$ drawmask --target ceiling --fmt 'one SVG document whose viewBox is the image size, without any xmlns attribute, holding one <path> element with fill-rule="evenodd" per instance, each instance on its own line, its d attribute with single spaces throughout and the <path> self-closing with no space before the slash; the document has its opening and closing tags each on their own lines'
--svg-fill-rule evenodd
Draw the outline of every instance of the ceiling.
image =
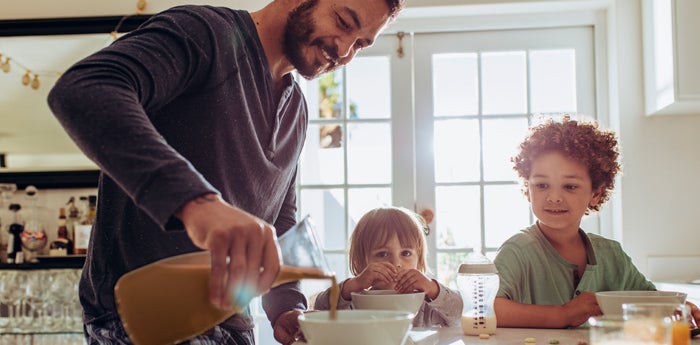
<svg viewBox="0 0 700 345">
<path fill-rule="evenodd" d="M 17 154 L 57 154 L 77 152 L 77 148 L 68 138 L 48 108 L 46 100 L 48 93 L 60 74 L 75 62 L 111 42 L 111 37 L 107 34 L 95 34 L 91 35 L 35 36 L 0 37 L 0 53 L 4 59 L 10 57 L 10 73 L 0 72 L 0 117 L 2 121 L 0 127 L 0 152 L 8 155 Z M 23 85 L 22 78 L 26 70 L 38 75 L 39 87 L 35 89 L 28 85 Z"/>
</svg>

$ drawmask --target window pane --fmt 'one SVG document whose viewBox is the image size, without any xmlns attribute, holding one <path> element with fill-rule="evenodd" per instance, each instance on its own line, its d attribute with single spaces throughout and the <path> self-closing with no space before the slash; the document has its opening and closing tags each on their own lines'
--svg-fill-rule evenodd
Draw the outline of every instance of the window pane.
<svg viewBox="0 0 700 345">
<path fill-rule="evenodd" d="M 438 253 L 437 258 L 438 262 L 437 264 L 438 270 L 437 275 L 437 279 L 448 287 L 456 288 L 456 277 L 460 264 L 465 263 L 468 252 L 449 253 Z"/>
<path fill-rule="evenodd" d="M 391 193 L 391 189 L 387 187 L 388 188 L 350 188 L 348 191 L 348 196 L 349 225 L 350 233 L 354 228 L 357 222 L 366 212 L 376 207 L 392 205 Z"/>
<path fill-rule="evenodd" d="M 300 160 L 300 176 L 301 184 L 307 185 L 310 184 L 336 184 L 343 183 L 344 169 L 343 149 L 341 146 L 343 140 L 335 139 L 342 136 L 342 127 L 339 125 L 327 125 L 309 124 L 307 136 L 302 154 Z"/>
<path fill-rule="evenodd" d="M 343 69 L 338 69 L 338 70 L 321 75 L 318 80 L 319 96 L 319 118 L 340 118 L 343 110 Z"/>
<path fill-rule="evenodd" d="M 485 243 L 486 247 L 493 247 L 497 248 L 506 240 L 514 234 L 530 225 L 530 208 L 526 198 L 521 191 L 520 184 L 515 184 L 511 185 L 490 185 L 484 186 L 484 203 L 485 225 Z"/>
<path fill-rule="evenodd" d="M 453 53 L 455 54 L 437 54 L 433 56 L 433 86 L 434 116 L 467 115 L 471 115 L 478 114 L 478 82 L 477 55 L 474 53 L 462 54 Z"/>
<path fill-rule="evenodd" d="M 525 136 L 528 130 L 527 118 L 522 118 L 500 119 L 483 119 L 484 171 L 484 180 L 489 181 L 508 181 L 517 180 L 517 174 L 512 168 L 512 164 L 510 158 L 515 155 L 517 147 Z"/>
<path fill-rule="evenodd" d="M 482 78 L 483 100 L 483 112 L 485 115 L 492 114 L 523 114 L 527 113 L 526 69 L 526 59 L 524 51 L 506 52 L 482 53 Z"/>
<path fill-rule="evenodd" d="M 446 120 L 442 121 L 435 121 L 434 126 L 434 141 L 435 177 L 436 182 L 453 182 L 476 181 L 480 181 L 480 156 L 479 125 L 477 120 Z"/>
<path fill-rule="evenodd" d="M 349 124 L 348 141 L 348 182 L 353 184 L 376 183 L 390 183 L 391 179 L 391 126 L 387 123 L 372 123 L 368 124 Z"/>
<path fill-rule="evenodd" d="M 299 203 L 301 216 L 310 215 L 317 229 L 319 240 L 324 249 L 345 249 L 346 242 L 343 236 L 337 236 L 344 232 L 345 216 L 344 208 L 345 204 L 342 189 L 303 189 L 300 193 L 300 198 Z"/>
<path fill-rule="evenodd" d="M 443 187 L 436 187 L 436 212 L 437 248 L 481 248 L 480 190 L 478 186 L 447 186 Z"/>
<path fill-rule="evenodd" d="M 561 112 L 577 112 L 576 99 L 576 71 L 575 52 L 572 48 L 563 50 L 536 50 L 530 52 L 531 83 L 532 101 L 532 113 L 538 113 Z"/>
<path fill-rule="evenodd" d="M 373 57 L 358 57 L 353 60 L 353 63 L 346 66 L 347 92 L 349 107 L 348 117 L 365 119 L 370 118 L 390 118 L 391 106 L 391 87 L 389 59 L 387 56 L 375 56 Z"/>
</svg>

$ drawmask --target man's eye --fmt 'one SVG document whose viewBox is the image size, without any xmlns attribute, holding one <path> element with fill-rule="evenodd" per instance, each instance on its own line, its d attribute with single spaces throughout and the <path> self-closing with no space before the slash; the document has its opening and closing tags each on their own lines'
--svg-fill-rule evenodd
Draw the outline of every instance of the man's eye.
<svg viewBox="0 0 700 345">
<path fill-rule="evenodd" d="M 337 15 L 337 19 L 338 23 L 342 29 L 347 30 L 349 30 L 350 29 L 350 25 L 341 17 L 343 16 Z"/>
</svg>

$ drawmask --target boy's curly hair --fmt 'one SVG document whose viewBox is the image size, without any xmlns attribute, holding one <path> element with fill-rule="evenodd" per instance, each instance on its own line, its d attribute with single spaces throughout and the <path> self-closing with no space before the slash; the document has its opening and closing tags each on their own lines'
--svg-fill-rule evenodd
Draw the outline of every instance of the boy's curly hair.
<svg viewBox="0 0 700 345">
<path fill-rule="evenodd" d="M 550 119 L 541 124 L 531 128 L 529 134 L 519 146 L 519 153 L 510 159 L 514 164 L 513 168 L 525 183 L 525 187 L 530 176 L 533 161 L 542 154 L 554 151 L 579 162 L 587 167 L 592 183 L 592 189 L 601 193 L 600 203 L 589 207 L 587 211 L 599 211 L 602 204 L 608 200 L 614 187 L 615 176 L 621 171 L 621 166 L 618 162 L 619 152 L 618 141 L 616 135 L 613 131 L 600 129 L 596 121 L 575 121 L 566 116 L 560 122 Z"/>
</svg>

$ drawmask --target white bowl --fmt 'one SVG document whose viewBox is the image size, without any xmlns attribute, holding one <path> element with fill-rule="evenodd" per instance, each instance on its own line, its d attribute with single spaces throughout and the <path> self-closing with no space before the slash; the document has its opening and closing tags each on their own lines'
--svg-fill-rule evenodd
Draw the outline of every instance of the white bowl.
<svg viewBox="0 0 700 345">
<path fill-rule="evenodd" d="M 367 290 L 369 291 L 355 292 L 351 293 L 352 304 L 354 309 L 390 310 L 406 311 L 417 314 L 421 307 L 425 298 L 425 292 L 418 292 L 401 294 L 393 290 Z"/>
<path fill-rule="evenodd" d="M 598 304 L 605 315 L 622 315 L 622 304 L 627 303 L 676 303 L 680 304 L 685 303 L 687 294 L 682 292 L 666 291 L 604 291 L 595 293 Z"/>
<path fill-rule="evenodd" d="M 308 345 L 392 345 L 400 345 L 404 344 L 412 325 L 413 314 L 402 311 L 374 310 L 337 310 L 337 320 L 329 320 L 329 311 L 312 312 L 300 315 L 298 319 L 303 333 Z"/>
</svg>

